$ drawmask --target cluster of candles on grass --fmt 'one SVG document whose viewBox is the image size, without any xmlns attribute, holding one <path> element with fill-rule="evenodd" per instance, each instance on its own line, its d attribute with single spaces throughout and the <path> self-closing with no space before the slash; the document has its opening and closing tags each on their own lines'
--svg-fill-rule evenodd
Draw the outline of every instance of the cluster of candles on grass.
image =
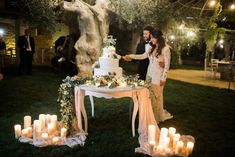
<svg viewBox="0 0 235 157">
<path fill-rule="evenodd" d="M 17 139 L 21 138 L 20 137 L 33 139 L 33 142 L 38 142 L 36 141 L 41 140 L 48 143 L 55 144 L 59 144 L 61 141 L 66 139 L 67 131 L 67 129 L 62 127 L 63 128 L 60 128 L 59 123 L 57 119 L 57 115 L 44 114 L 40 114 L 38 120 L 34 120 L 32 125 L 32 120 L 31 116 L 27 115 L 28 116 L 24 116 L 24 122 L 23 129 L 20 124 L 18 124 L 14 125 L 15 133 L 15 138 Z"/>
<path fill-rule="evenodd" d="M 156 127 L 153 125 L 149 125 L 148 130 L 148 141 L 150 150 L 150 154 L 154 154 L 156 153 L 161 156 L 177 155 L 182 156 L 187 156 L 192 153 L 194 145 L 195 144 L 191 141 L 187 141 L 185 143 L 182 139 L 181 141 L 181 135 L 177 133 L 175 128 L 171 127 L 169 129 L 165 128 L 161 128 L 158 145 L 156 145 L 155 136 L 156 131 Z"/>
</svg>

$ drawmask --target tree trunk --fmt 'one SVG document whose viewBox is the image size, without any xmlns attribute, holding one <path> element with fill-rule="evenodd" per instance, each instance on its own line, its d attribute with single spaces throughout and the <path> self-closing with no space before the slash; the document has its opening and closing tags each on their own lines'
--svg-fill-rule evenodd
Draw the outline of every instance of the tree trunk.
<svg viewBox="0 0 235 157">
<path fill-rule="evenodd" d="M 92 6 L 84 2 L 79 0 L 74 0 L 76 1 L 70 2 L 64 1 L 63 8 L 67 11 L 75 12 L 77 15 L 78 26 L 77 30 L 81 32 L 80 37 L 76 42 L 74 46 L 77 52 L 76 59 L 76 64 L 79 70 L 79 75 L 84 76 L 91 76 L 92 74 L 92 65 L 96 61 L 97 61 L 102 52 L 103 38 L 108 34 L 109 24 L 109 20 L 107 12 L 108 11 L 97 3 L 96 4 Z"/>
</svg>

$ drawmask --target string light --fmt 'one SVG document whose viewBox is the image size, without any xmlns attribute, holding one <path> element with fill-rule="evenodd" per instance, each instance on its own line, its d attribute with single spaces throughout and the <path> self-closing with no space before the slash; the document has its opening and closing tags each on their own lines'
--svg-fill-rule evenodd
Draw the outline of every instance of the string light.
<svg viewBox="0 0 235 157">
<path fill-rule="evenodd" d="M 2 29 L 0 29 L 0 35 L 1 37 L 4 33 L 4 30 Z"/>
<path fill-rule="evenodd" d="M 175 40 L 175 36 L 173 35 L 171 35 L 169 36 L 170 40 Z"/>
<path fill-rule="evenodd" d="M 235 4 L 232 4 L 230 7 L 231 10 L 234 10 L 235 8 Z"/>
<path fill-rule="evenodd" d="M 215 0 L 211 0 L 209 3 L 210 8 L 211 7 L 214 7 L 216 3 L 216 1 Z"/>
</svg>

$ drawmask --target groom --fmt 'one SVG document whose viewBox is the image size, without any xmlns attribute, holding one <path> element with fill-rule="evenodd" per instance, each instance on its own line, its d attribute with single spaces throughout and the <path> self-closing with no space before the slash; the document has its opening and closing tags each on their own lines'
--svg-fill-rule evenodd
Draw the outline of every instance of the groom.
<svg viewBox="0 0 235 157">
<path fill-rule="evenodd" d="M 152 26 L 146 26 L 145 28 L 144 26 L 143 33 L 143 41 L 140 41 L 138 45 L 137 46 L 136 50 L 136 54 L 142 54 L 146 51 L 145 49 L 145 45 L 150 43 L 151 35 L 151 34 L 154 29 Z M 149 64 L 149 59 L 147 58 L 143 60 L 141 60 L 139 61 L 138 68 L 138 72 L 140 79 L 145 80 L 146 78 L 147 69 Z"/>
</svg>

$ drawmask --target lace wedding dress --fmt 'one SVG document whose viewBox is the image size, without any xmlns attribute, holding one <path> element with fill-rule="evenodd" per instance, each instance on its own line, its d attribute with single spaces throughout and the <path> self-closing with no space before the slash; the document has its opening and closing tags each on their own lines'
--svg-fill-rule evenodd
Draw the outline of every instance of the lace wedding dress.
<svg viewBox="0 0 235 157">
<path fill-rule="evenodd" d="M 163 104 L 163 86 L 160 86 L 160 81 L 166 81 L 168 70 L 169 72 L 170 62 L 170 50 L 168 46 L 165 46 L 162 50 L 162 54 L 157 57 L 150 54 L 150 50 L 151 48 L 149 44 L 147 44 L 146 47 L 146 52 L 140 55 L 128 55 L 133 59 L 140 60 L 144 59 L 149 58 L 149 64 L 146 77 L 147 80 L 150 79 L 152 84 L 150 88 L 149 87 L 150 94 L 153 110 L 155 117 L 156 121 L 159 122 L 165 121 L 165 120 L 173 118 L 173 116 L 168 112 L 164 109 Z M 164 68 L 160 67 L 159 62 L 164 62 Z"/>
</svg>

